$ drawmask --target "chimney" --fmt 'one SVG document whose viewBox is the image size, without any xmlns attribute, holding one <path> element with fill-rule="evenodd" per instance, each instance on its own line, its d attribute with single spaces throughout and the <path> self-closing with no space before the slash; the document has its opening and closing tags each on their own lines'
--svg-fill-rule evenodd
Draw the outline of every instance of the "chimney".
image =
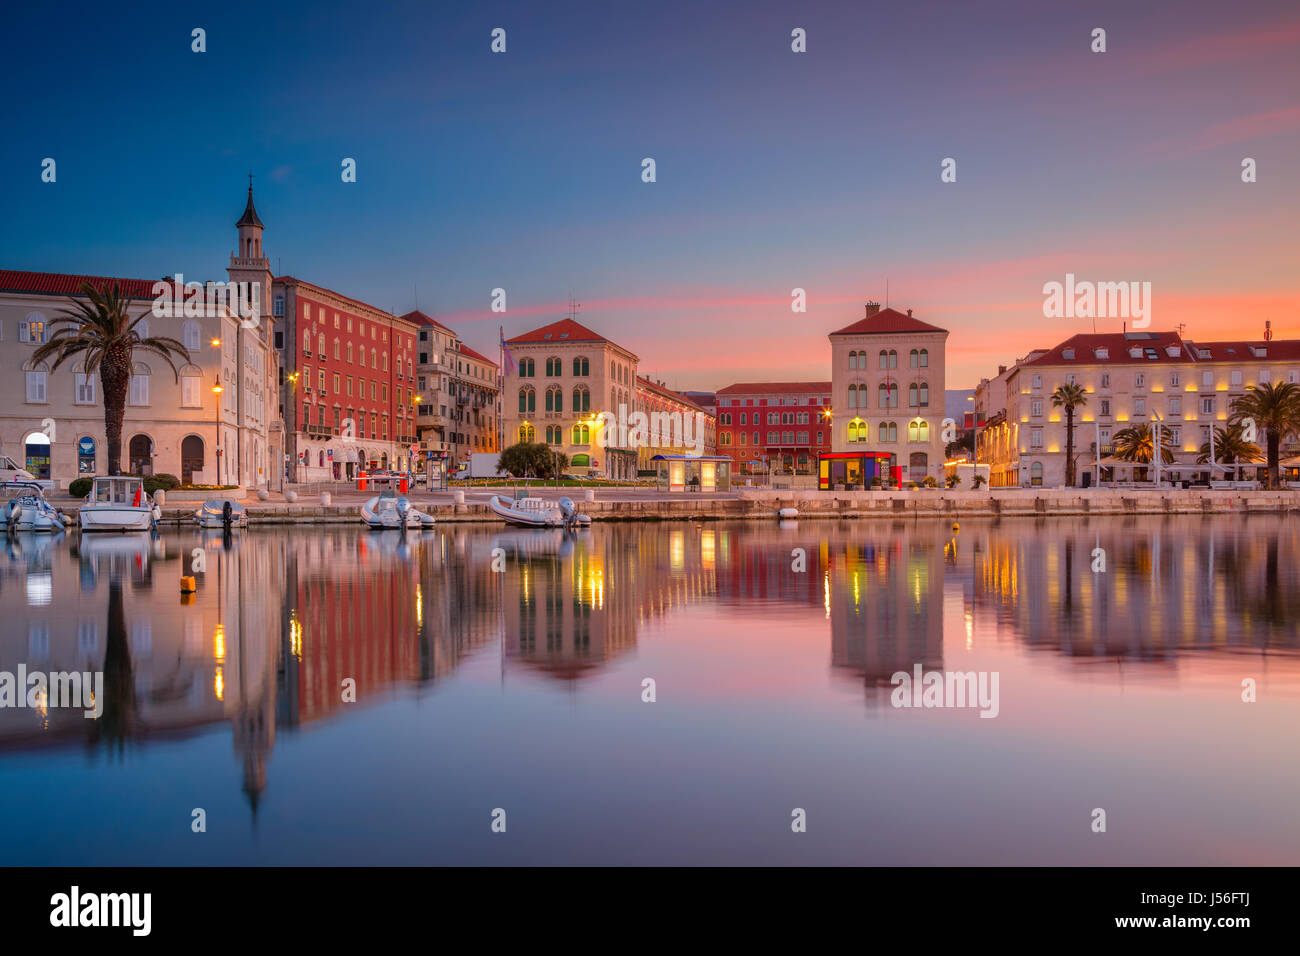
<svg viewBox="0 0 1300 956">
<path fill-rule="evenodd" d="M 870 301 L 865 304 L 865 317 L 868 318 L 878 313 L 880 309 L 880 305 L 878 302 Z"/>
<path fill-rule="evenodd" d="M 907 316 L 910 317 L 912 316 L 912 310 L 910 307 L 907 311 Z"/>
<path fill-rule="evenodd" d="M 998 365 L 998 375 L 1001 375 L 1005 373 L 1007 367 L 1004 365 Z"/>
</svg>

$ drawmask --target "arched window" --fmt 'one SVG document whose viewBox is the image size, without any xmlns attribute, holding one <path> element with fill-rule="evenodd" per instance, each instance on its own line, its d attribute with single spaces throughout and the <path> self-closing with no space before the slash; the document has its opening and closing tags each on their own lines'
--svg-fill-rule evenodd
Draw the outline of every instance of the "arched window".
<svg viewBox="0 0 1300 956">
<path fill-rule="evenodd" d="M 194 353 L 198 351 L 200 347 L 200 327 L 198 322 L 192 319 L 187 321 L 183 324 L 182 343 L 188 352 Z"/>
<path fill-rule="evenodd" d="M 519 412 L 524 413 L 535 412 L 536 408 L 535 390 L 531 387 L 524 387 L 519 390 Z"/>
<path fill-rule="evenodd" d="M 545 399 L 545 410 L 548 412 L 559 412 L 563 411 L 563 393 L 561 388 L 557 384 L 547 388 Z"/>
<path fill-rule="evenodd" d="M 914 481 L 920 481 L 925 478 L 928 468 L 928 457 L 926 453 L 920 452 L 915 452 L 910 454 L 909 459 L 909 478 Z"/>
<path fill-rule="evenodd" d="M 323 358 L 327 356 L 326 347 L 326 338 L 323 333 L 318 335 L 318 345 L 319 355 Z"/>
<path fill-rule="evenodd" d="M 336 337 L 333 342 L 333 356 L 335 360 L 340 360 L 340 339 Z"/>
<path fill-rule="evenodd" d="M 920 443 L 928 443 L 929 439 L 929 423 L 923 420 L 914 420 L 908 424 L 908 438 L 909 442 Z"/>
<path fill-rule="evenodd" d="M 573 376 L 578 377 L 584 377 L 589 376 L 590 372 L 589 359 L 586 357 L 575 357 L 573 360 Z"/>
<path fill-rule="evenodd" d="M 535 429 L 533 425 L 526 423 L 520 425 L 518 434 L 520 442 L 527 442 L 532 443 L 535 439 Z"/>
<path fill-rule="evenodd" d="M 133 363 L 129 387 L 129 405 L 142 406 L 150 404 L 150 368 L 143 363 Z"/>
<path fill-rule="evenodd" d="M 867 441 L 868 435 L 868 428 L 867 423 L 856 419 L 848 424 L 848 441 L 851 443 L 863 443 Z"/>
<path fill-rule="evenodd" d="M 129 466 L 129 473 L 138 475 L 152 474 L 152 465 L 153 443 L 149 436 L 142 434 L 137 434 L 131 438 L 128 446 Z"/>
<path fill-rule="evenodd" d="M 928 367 L 928 349 L 921 349 L 919 352 L 919 367 L 924 368 Z"/>
<path fill-rule="evenodd" d="M 858 408 L 858 392 L 859 390 L 857 385 L 850 385 L 848 389 L 848 408 Z"/>
<path fill-rule="evenodd" d="M 881 424 L 879 428 L 879 441 L 889 443 L 897 443 L 897 423 L 893 422 L 887 422 Z"/>
<path fill-rule="evenodd" d="M 922 382 L 919 386 L 919 396 L 918 403 L 920 407 L 928 407 L 929 403 L 928 383 Z"/>
<path fill-rule="evenodd" d="M 909 354 L 909 368 L 919 368 L 919 353 L 917 349 L 912 349 Z"/>
<path fill-rule="evenodd" d="M 857 352 L 851 350 L 848 354 L 848 368 L 854 371 L 857 367 Z"/>
<path fill-rule="evenodd" d="M 303 333 L 303 343 L 302 348 L 305 355 L 311 355 L 311 334 L 309 330 L 305 330 Z"/>
<path fill-rule="evenodd" d="M 890 408 L 897 407 L 898 397 L 898 386 L 893 383 L 882 383 L 878 387 L 878 408 Z"/>
<path fill-rule="evenodd" d="M 353 361 L 353 346 L 350 342 L 346 344 L 346 360 L 350 365 Z"/>
<path fill-rule="evenodd" d="M 1031 484 L 1035 486 L 1041 486 L 1043 481 L 1043 464 L 1040 462 L 1033 462 L 1030 468 Z"/>
<path fill-rule="evenodd" d="M 575 424 L 572 428 L 572 442 L 576 445 L 586 445 L 590 443 L 590 429 L 588 425 L 582 424 Z"/>
<path fill-rule="evenodd" d="M 535 377 L 535 361 L 531 358 L 524 358 L 519 361 L 519 373 L 521 377 Z"/>
<path fill-rule="evenodd" d="M 590 394 L 589 389 L 585 386 L 579 386 L 574 388 L 573 393 L 573 403 L 572 407 L 574 411 L 590 411 Z"/>
<path fill-rule="evenodd" d="M 878 357 L 878 368 L 883 370 L 889 368 L 888 352 L 885 350 L 880 350 Z"/>
<path fill-rule="evenodd" d="M 917 384 L 913 383 L 909 385 L 909 407 L 916 407 L 918 403 L 918 389 Z"/>
<path fill-rule="evenodd" d="M 562 360 L 558 357 L 548 357 L 546 361 L 546 377 L 559 377 L 562 373 Z"/>
<path fill-rule="evenodd" d="M 388 356 L 386 351 L 384 351 L 381 356 L 382 360 L 381 370 L 387 372 L 388 370 Z"/>
<path fill-rule="evenodd" d="M 370 351 L 370 366 L 373 370 L 378 368 L 377 359 L 377 352 L 373 347 Z"/>
</svg>

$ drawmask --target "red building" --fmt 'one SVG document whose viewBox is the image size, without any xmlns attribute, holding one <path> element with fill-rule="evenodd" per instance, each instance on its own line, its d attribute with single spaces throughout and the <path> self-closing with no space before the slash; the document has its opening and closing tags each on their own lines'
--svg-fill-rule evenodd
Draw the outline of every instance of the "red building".
<svg viewBox="0 0 1300 956">
<path fill-rule="evenodd" d="M 288 479 L 295 482 L 352 478 L 360 467 L 410 469 L 416 437 L 416 325 L 377 308 L 293 277 L 286 276 L 273 279 L 273 309 L 276 343 L 282 357 L 283 385 L 283 417 L 287 435 Z"/>
<path fill-rule="evenodd" d="M 738 383 L 716 392 L 717 434 L 718 454 L 729 456 L 733 462 L 733 472 L 739 474 L 773 473 L 811 475 L 816 474 L 818 456 L 831 450 L 831 382 L 806 382 Z"/>
</svg>

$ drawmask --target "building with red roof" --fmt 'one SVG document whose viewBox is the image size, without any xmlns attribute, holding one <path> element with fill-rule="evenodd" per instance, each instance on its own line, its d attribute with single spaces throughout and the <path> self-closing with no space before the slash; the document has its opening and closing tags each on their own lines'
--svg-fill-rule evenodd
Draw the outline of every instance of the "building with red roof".
<svg viewBox="0 0 1300 956">
<path fill-rule="evenodd" d="M 818 457 L 831 451 L 831 416 L 833 384 L 828 381 L 816 382 L 748 382 L 729 385 L 716 392 L 718 452 L 732 458 L 734 474 L 753 474 L 815 475 Z"/>
<path fill-rule="evenodd" d="M 1125 428 L 1144 425 L 1168 444 L 1174 460 L 1160 469 L 1169 480 L 1200 482 L 1230 478 L 1230 472 L 1241 471 L 1246 479 L 1256 479 L 1260 465 L 1229 468 L 1196 461 L 1214 429 L 1226 427 L 1234 401 L 1256 384 L 1300 381 L 1300 340 L 1273 340 L 1268 330 L 1262 339 L 1204 342 L 1186 339 L 1176 330 L 1075 334 L 1050 349 L 1038 350 L 981 386 L 982 400 L 994 423 L 979 436 L 979 461 L 990 464 L 992 486 L 1065 487 L 1067 430 L 1065 410 L 1053 404 L 1053 393 L 1064 384 L 1082 386 L 1087 400 L 1075 410 L 1074 454 L 1076 461 L 1076 486 L 1089 487 L 1101 483 L 1154 481 L 1154 466 L 1118 461 L 1113 454 L 1116 435 Z M 1282 458 L 1297 453 L 1293 435 Z M 1262 434 L 1255 443 L 1264 448 Z"/>
</svg>

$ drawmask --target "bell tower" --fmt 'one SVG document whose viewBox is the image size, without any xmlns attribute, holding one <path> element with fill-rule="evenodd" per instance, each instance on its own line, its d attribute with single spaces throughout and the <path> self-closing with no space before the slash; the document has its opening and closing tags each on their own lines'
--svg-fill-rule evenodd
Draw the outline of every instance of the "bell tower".
<svg viewBox="0 0 1300 956">
<path fill-rule="evenodd" d="M 256 212 L 253 199 L 252 176 L 250 172 L 246 208 L 237 223 L 238 247 L 231 255 L 228 275 L 231 283 L 250 283 L 257 290 L 263 336 L 271 324 L 271 292 L 272 278 L 269 266 L 269 260 L 265 257 L 262 245 L 262 237 L 264 226 Z"/>
</svg>

